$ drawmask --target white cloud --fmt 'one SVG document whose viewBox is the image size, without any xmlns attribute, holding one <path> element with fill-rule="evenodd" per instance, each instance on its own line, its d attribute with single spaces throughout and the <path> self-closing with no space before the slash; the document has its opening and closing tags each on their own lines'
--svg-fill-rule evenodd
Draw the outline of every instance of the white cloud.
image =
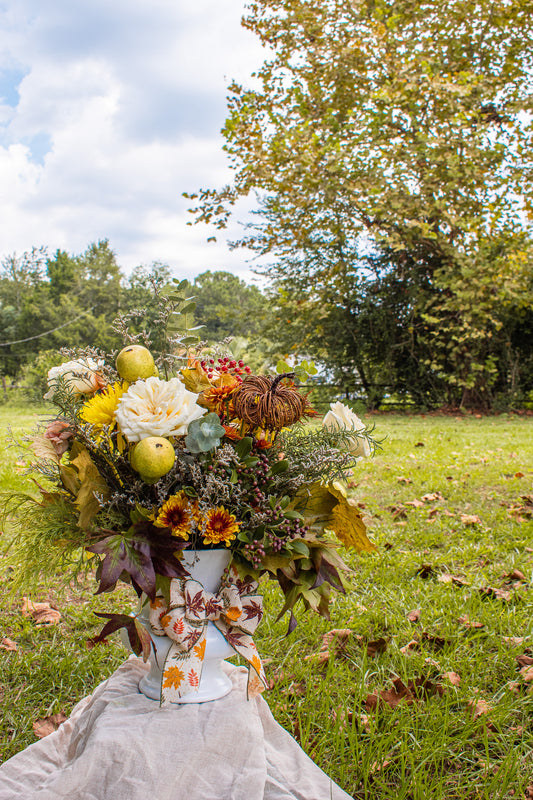
<svg viewBox="0 0 533 800">
<path fill-rule="evenodd" d="M 187 203 L 181 192 L 223 185 L 230 176 L 219 131 L 224 119 L 226 86 L 231 77 L 247 82 L 250 72 L 262 62 L 262 51 L 253 37 L 238 26 L 244 3 L 227 0 L 196 0 L 195 4 L 179 0 L 85 0 L 76 2 L 60 0 L 6 0 L 0 22 L 0 76 L 3 70 L 5 103 L 0 103 L 0 216 L 3 221 L 2 254 L 43 244 L 77 253 L 97 239 L 108 238 L 125 269 L 154 260 L 167 262 L 180 274 L 194 275 L 205 269 L 228 269 L 246 275 L 243 252 L 231 253 L 223 242 L 205 243 L 214 232 L 203 226 L 188 227 Z"/>
</svg>

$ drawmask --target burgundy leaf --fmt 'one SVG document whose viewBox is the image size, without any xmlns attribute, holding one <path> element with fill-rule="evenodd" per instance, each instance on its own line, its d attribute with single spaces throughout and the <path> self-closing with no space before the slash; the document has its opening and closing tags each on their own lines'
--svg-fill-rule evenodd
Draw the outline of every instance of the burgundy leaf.
<svg viewBox="0 0 533 800">
<path fill-rule="evenodd" d="M 346 593 L 339 574 L 336 568 L 323 556 L 321 560 L 320 568 L 318 572 L 317 579 L 323 576 L 323 579 L 332 585 L 337 590 L 344 594 Z"/>
<path fill-rule="evenodd" d="M 245 615 L 245 620 L 256 618 L 256 617 L 261 620 L 263 613 L 261 605 L 255 601 L 248 601 L 243 608 Z"/>
<path fill-rule="evenodd" d="M 145 661 L 146 661 L 153 646 L 152 640 L 148 632 L 140 622 L 134 617 L 129 615 L 102 613 L 94 612 L 96 616 L 109 620 L 99 634 L 91 640 L 92 644 L 103 642 L 108 635 L 122 628 L 126 629 L 132 651 L 138 656 L 142 654 Z"/>
</svg>

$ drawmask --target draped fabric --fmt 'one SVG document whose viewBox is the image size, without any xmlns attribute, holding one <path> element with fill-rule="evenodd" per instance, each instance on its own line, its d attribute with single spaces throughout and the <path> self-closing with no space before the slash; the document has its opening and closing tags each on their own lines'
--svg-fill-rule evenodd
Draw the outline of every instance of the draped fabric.
<svg viewBox="0 0 533 800">
<path fill-rule="evenodd" d="M 305 754 L 291 736 L 275 722 L 262 696 L 246 700 L 247 669 L 224 665 L 235 688 L 221 700 L 199 704 L 174 705 L 164 708 L 138 692 L 138 682 L 147 669 L 140 658 L 131 657 L 119 670 L 76 706 L 70 718 L 54 733 L 29 747 L 0 766 L 0 800 L 152 800 L 325 800 L 351 800 L 350 796 L 333 783 Z"/>
</svg>

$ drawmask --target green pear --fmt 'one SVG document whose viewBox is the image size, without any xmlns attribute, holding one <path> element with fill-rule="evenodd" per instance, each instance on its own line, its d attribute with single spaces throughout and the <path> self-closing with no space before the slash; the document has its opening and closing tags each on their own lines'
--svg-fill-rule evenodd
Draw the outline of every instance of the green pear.
<svg viewBox="0 0 533 800">
<path fill-rule="evenodd" d="M 130 453 L 130 462 L 132 467 L 146 483 L 153 484 L 163 476 L 169 472 L 173 465 L 175 460 L 175 453 L 173 445 L 166 439 L 162 437 L 147 437 L 138 442 Z"/>
<path fill-rule="evenodd" d="M 152 355 L 148 349 L 140 345 L 129 345 L 122 350 L 118 355 L 116 361 L 116 368 L 120 376 L 130 384 L 140 379 L 145 379 L 152 376 L 158 376 L 158 372 Z"/>
</svg>

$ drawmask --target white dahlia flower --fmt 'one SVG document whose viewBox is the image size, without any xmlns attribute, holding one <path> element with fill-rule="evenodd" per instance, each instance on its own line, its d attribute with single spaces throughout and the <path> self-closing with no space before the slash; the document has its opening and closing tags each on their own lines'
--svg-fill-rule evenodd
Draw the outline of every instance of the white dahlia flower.
<svg viewBox="0 0 533 800">
<path fill-rule="evenodd" d="M 128 388 L 119 401 L 115 415 L 118 426 L 129 442 L 137 442 L 147 437 L 156 436 L 165 437 L 186 435 L 189 423 L 205 415 L 205 410 L 196 403 L 197 395 L 189 391 L 177 377 L 166 381 L 153 376 L 143 380 L 138 380 Z"/>
<path fill-rule="evenodd" d="M 371 450 L 370 443 L 366 435 L 366 429 L 365 425 L 359 417 L 347 406 L 340 402 L 330 403 L 330 409 L 324 417 L 322 423 L 323 427 L 329 430 L 344 429 L 355 434 L 346 447 L 354 457 L 367 457 L 371 455 Z"/>
<path fill-rule="evenodd" d="M 98 361 L 88 357 L 66 362 L 49 370 L 47 376 L 47 381 L 49 389 L 44 396 L 44 400 L 52 400 L 60 382 L 68 386 L 69 390 L 77 395 L 93 394 L 107 383 L 100 370 L 104 363 L 103 359 Z"/>
</svg>

